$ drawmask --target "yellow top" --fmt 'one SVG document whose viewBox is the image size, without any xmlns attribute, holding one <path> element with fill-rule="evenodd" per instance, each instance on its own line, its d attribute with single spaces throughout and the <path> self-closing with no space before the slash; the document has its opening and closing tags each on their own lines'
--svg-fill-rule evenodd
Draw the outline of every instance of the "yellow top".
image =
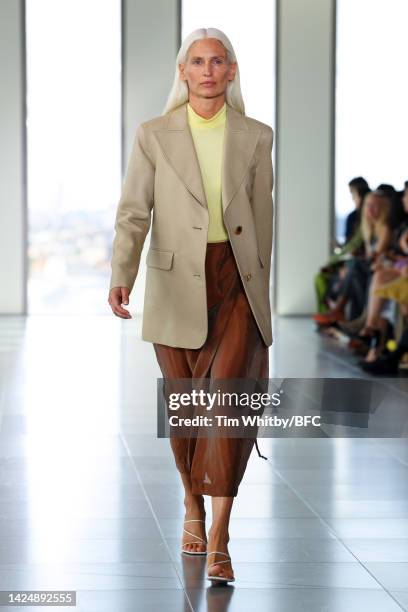
<svg viewBox="0 0 408 612">
<path fill-rule="evenodd" d="M 221 184 L 221 178 L 223 147 L 226 118 L 226 104 L 214 115 L 208 119 L 198 115 L 188 102 L 187 106 L 188 114 L 188 120 L 199 162 L 209 213 L 208 242 L 221 242 L 229 239 L 228 233 L 223 218 Z"/>
</svg>

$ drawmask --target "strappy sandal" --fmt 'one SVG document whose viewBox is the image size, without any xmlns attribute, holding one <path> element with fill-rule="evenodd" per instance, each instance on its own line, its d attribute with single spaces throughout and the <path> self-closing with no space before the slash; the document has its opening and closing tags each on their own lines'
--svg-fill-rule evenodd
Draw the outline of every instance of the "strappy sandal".
<svg viewBox="0 0 408 612">
<path fill-rule="evenodd" d="M 207 546 L 207 542 L 199 536 L 183 528 L 183 532 L 188 534 L 197 539 L 189 542 L 182 544 L 181 550 L 182 554 L 193 555 L 206 555 L 208 551 L 192 551 L 184 550 L 184 546 L 188 544 L 197 544 L 201 543 Z M 190 519 L 184 521 L 184 523 L 191 522 L 201 522 L 205 523 L 205 520 L 201 519 Z"/>
<path fill-rule="evenodd" d="M 228 559 L 211 563 L 207 568 L 207 579 L 212 581 L 226 583 L 235 581 L 235 577 L 230 577 L 230 578 L 222 576 L 214 576 L 209 574 L 208 572 L 212 566 L 218 565 L 224 563 L 228 563 L 231 559 L 231 557 L 227 554 L 220 551 L 212 551 L 208 553 L 208 555 L 213 554 L 219 554 L 228 557 Z"/>
</svg>

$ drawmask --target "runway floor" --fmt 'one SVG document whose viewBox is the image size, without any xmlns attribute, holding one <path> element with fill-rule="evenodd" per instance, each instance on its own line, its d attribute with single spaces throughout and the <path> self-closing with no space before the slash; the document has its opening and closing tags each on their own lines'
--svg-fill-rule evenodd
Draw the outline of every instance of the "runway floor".
<svg viewBox="0 0 408 612">
<path fill-rule="evenodd" d="M 232 513 L 229 548 L 237 581 L 231 587 L 211 587 L 205 576 L 205 558 L 180 556 L 181 529 L 184 512 L 182 489 L 168 439 L 156 439 L 156 384 L 160 373 L 151 344 L 139 340 L 140 321 L 122 321 L 114 317 L 0 316 L 0 591 L 76 591 L 76 610 L 90 612 L 169 612 L 208 611 L 359 612 L 366 606 L 372 612 L 395 612 L 408 609 L 408 438 L 366 438 L 362 437 L 259 439 L 260 450 L 269 460 L 260 459 L 254 449 Z M 275 318 L 270 378 L 361 377 L 361 371 L 342 347 L 318 335 L 310 318 Z M 40 610 L 39 606 L 9 607 L 4 610 Z M 206 497 L 207 527 L 211 524 L 211 507 Z"/>
</svg>

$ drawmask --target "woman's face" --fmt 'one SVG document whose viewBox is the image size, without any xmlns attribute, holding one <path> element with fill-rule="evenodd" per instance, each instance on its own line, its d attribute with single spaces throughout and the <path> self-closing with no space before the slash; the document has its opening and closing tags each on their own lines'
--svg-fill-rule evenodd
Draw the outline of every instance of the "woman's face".
<svg viewBox="0 0 408 612">
<path fill-rule="evenodd" d="M 186 81 L 189 87 L 190 95 L 203 98 L 214 98 L 225 93 L 229 81 L 234 79 L 237 65 L 236 63 L 228 64 L 227 59 L 226 51 L 220 40 L 213 38 L 196 40 L 190 47 L 185 64 L 179 64 L 180 78 Z"/>
<path fill-rule="evenodd" d="M 369 219 L 375 220 L 378 218 L 380 210 L 380 199 L 373 195 L 368 195 L 366 198 L 364 207 L 365 213 Z"/>
</svg>

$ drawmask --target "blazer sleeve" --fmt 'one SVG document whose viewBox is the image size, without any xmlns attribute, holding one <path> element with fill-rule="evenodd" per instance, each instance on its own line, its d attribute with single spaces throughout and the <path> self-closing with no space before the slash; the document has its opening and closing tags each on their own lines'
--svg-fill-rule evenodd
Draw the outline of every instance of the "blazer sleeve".
<svg viewBox="0 0 408 612">
<path fill-rule="evenodd" d="M 274 184 L 274 176 L 272 160 L 272 149 L 274 137 L 274 132 L 268 125 L 268 129 L 264 129 L 260 137 L 260 146 L 253 184 L 253 192 L 252 205 L 256 230 L 258 241 L 259 254 L 269 274 L 270 272 L 272 251 L 273 231 L 273 223 L 274 206 L 272 192 Z"/>
<path fill-rule="evenodd" d="M 154 201 L 154 190 L 155 168 L 147 149 L 143 125 L 141 123 L 137 129 L 116 214 L 115 227 L 115 235 L 112 248 L 111 269 L 112 270 L 109 290 L 115 287 L 128 287 L 131 293 L 138 273 L 141 254 L 146 236 L 149 230 L 151 222 L 151 213 Z"/>
</svg>

